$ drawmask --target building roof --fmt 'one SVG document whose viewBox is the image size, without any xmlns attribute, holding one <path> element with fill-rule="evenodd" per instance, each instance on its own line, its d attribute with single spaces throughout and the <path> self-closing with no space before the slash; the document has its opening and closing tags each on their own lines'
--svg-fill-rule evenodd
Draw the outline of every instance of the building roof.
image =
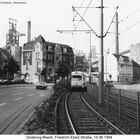
<svg viewBox="0 0 140 140">
<path fill-rule="evenodd" d="M 73 51 L 72 47 L 69 46 L 64 44 L 61 44 L 59 45 L 63 48 L 67 48 L 67 53 L 72 53 L 73 55 Z"/>
<path fill-rule="evenodd" d="M 34 40 L 41 42 L 41 43 L 45 43 L 46 42 L 44 38 L 40 35 Z"/>
<path fill-rule="evenodd" d="M 63 53 L 63 48 L 67 48 L 67 53 L 73 54 L 73 50 L 72 47 L 68 46 L 68 45 L 56 43 L 47 41 L 46 43 L 45 39 L 40 35 L 36 38 L 35 39 L 34 41 L 30 41 L 24 44 L 23 50 L 24 48 L 25 50 L 28 49 L 34 49 L 34 45 L 32 45 L 38 41 L 43 44 L 45 45 L 43 46 L 49 46 L 50 45 L 56 47 L 57 44 L 60 45 L 60 46 Z"/>
<path fill-rule="evenodd" d="M 118 59 L 121 57 L 128 59 L 131 59 L 127 56 L 126 56 L 119 54 L 115 54 L 113 53 L 114 56 Z"/>
<path fill-rule="evenodd" d="M 29 50 L 34 49 L 34 45 L 32 45 L 36 43 L 35 39 L 34 41 L 30 41 L 24 44 L 23 49 L 24 50 Z"/>
<path fill-rule="evenodd" d="M 132 59 L 133 66 L 135 67 L 139 67 L 140 69 L 140 65 L 134 61 Z"/>
</svg>

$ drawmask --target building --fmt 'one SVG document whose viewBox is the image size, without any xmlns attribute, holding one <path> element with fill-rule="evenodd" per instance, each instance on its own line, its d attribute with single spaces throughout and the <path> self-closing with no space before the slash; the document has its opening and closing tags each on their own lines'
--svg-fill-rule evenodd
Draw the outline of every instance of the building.
<svg viewBox="0 0 140 140">
<path fill-rule="evenodd" d="M 134 45 L 132 44 L 130 47 L 130 58 L 140 65 L 140 43 L 138 43 Z"/>
<path fill-rule="evenodd" d="M 125 83 L 132 83 L 138 81 L 140 78 L 140 65 L 138 64 L 127 56 L 118 55 L 114 55 L 117 57 L 118 61 L 118 77 L 120 82 Z"/>
<path fill-rule="evenodd" d="M 24 74 L 26 78 L 26 80 L 30 80 L 31 82 L 46 81 L 55 76 L 55 72 L 58 66 L 58 62 L 62 61 L 67 63 L 71 71 L 73 69 L 74 65 L 74 56 L 73 51 L 71 47 L 67 45 L 50 42 L 46 42 L 44 38 L 40 35 L 33 41 L 30 41 L 24 44 L 22 51 L 22 59 L 21 66 L 22 74 Z"/>
<path fill-rule="evenodd" d="M 19 67 L 21 66 L 21 52 L 22 48 L 19 44 L 19 41 L 20 37 L 25 36 L 25 34 L 21 33 L 20 34 L 17 30 L 17 20 L 9 18 L 9 30 L 7 34 L 6 35 L 6 44 L 4 48 L 2 49 L 5 49 L 9 54 L 13 56 L 14 60 L 18 63 Z M 19 74 L 20 72 L 22 70 L 19 70 Z"/>
</svg>

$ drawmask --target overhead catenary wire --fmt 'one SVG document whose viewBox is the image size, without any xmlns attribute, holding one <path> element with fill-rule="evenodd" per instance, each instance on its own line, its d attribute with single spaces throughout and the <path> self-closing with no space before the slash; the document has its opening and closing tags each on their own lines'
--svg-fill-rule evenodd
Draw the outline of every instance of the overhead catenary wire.
<svg viewBox="0 0 140 140">
<path fill-rule="evenodd" d="M 140 23 L 140 19 L 139 21 L 132 25 L 128 27 L 119 34 L 122 34 L 129 30 L 135 26 Z"/>
<path fill-rule="evenodd" d="M 90 5 L 93 0 L 91 0 L 88 5 L 86 9 L 85 10 L 85 11 L 81 17 L 83 18 L 87 11 Z M 76 30 L 79 25 L 81 21 L 82 20 L 80 20 L 75 27 L 74 31 L 75 30 Z M 78 14 L 78 13 L 77 12 L 77 14 Z"/>
<path fill-rule="evenodd" d="M 85 0 L 83 0 L 80 6 L 81 7 L 77 7 L 79 8 L 78 11 L 79 12 Z M 76 18 L 77 14 L 73 17 Z"/>
<path fill-rule="evenodd" d="M 105 36 L 109 33 L 109 29 L 110 29 L 116 15 L 117 10 L 118 12 L 118 8 L 117 6 L 115 13 L 113 17 L 107 30 L 104 36 Z"/>
<path fill-rule="evenodd" d="M 87 20 L 83 20 L 85 19 L 77 12 L 73 6 L 72 7 L 73 9 L 79 16 L 87 25 L 96 36 L 99 37 L 89 24 L 85 21 Z"/>
<path fill-rule="evenodd" d="M 137 9 L 133 12 L 130 14 L 125 18 L 119 21 L 121 22 L 118 23 L 121 23 L 127 20 L 136 13 L 140 10 L 140 8 Z"/>
</svg>

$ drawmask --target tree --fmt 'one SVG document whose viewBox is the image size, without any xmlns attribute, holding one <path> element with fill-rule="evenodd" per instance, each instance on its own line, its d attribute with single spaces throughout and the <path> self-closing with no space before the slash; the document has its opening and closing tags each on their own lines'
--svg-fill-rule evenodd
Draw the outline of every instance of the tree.
<svg viewBox="0 0 140 140">
<path fill-rule="evenodd" d="M 61 78 L 67 77 L 68 77 L 68 76 L 70 72 L 69 68 L 69 64 L 68 64 L 64 62 L 60 62 L 62 61 L 58 62 L 58 68 L 56 69 L 56 73 L 58 77 L 63 77 Z"/>
<path fill-rule="evenodd" d="M 20 68 L 17 62 L 12 58 L 10 58 L 6 64 L 5 62 L 4 70 L 6 74 L 8 79 L 10 79 L 8 78 L 12 79 L 15 72 L 16 74 L 20 69 Z"/>
<path fill-rule="evenodd" d="M 75 70 L 84 71 L 86 71 L 86 69 L 88 66 L 88 62 L 85 56 L 86 55 L 76 55 L 75 64 Z"/>
<path fill-rule="evenodd" d="M 20 69 L 19 65 L 11 55 L 5 50 L 0 48 L 0 76 L 6 78 L 10 78 L 11 79 L 12 78 L 14 73 L 17 73 Z"/>
</svg>

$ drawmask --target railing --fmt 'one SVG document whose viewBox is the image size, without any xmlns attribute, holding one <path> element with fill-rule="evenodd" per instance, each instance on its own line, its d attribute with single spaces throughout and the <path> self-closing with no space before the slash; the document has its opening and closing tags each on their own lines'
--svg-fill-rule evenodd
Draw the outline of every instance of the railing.
<svg viewBox="0 0 140 140">
<path fill-rule="evenodd" d="M 118 89 L 107 87 L 103 94 L 103 98 L 102 98 L 104 106 L 105 105 L 108 112 L 110 111 L 110 110 L 115 112 L 118 117 L 118 121 L 119 120 L 122 118 L 126 118 L 135 120 L 137 125 L 137 131 L 140 132 L 140 98 L 139 100 L 140 96 L 140 92 L 131 92 L 126 90 L 120 89 Z"/>
</svg>

